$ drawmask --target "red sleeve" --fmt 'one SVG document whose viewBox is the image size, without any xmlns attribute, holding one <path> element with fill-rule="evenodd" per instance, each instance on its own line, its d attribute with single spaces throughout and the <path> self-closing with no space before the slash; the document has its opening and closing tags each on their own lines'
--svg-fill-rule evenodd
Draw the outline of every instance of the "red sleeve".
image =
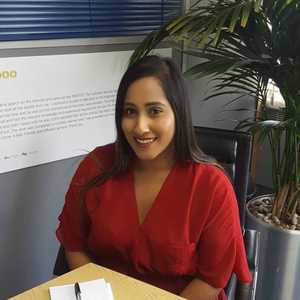
<svg viewBox="0 0 300 300">
<path fill-rule="evenodd" d="M 233 272 L 237 275 L 238 280 L 244 282 L 250 282 L 251 278 L 246 257 L 241 229 L 238 209 L 236 197 L 229 179 L 224 175 L 222 171 L 212 167 L 214 171 L 207 186 L 210 190 L 209 194 L 208 205 L 209 209 L 205 225 L 199 241 L 199 254 L 198 271 L 200 279 L 217 288 L 224 288 Z"/>
<path fill-rule="evenodd" d="M 65 197 L 65 203 L 62 211 L 58 218 L 60 222 L 56 234 L 57 238 L 63 246 L 66 249 L 70 251 L 82 251 L 87 249 L 87 242 L 89 230 L 89 218 L 86 209 L 86 198 L 82 199 L 81 193 L 83 189 L 90 180 L 96 176 L 101 174 L 101 169 L 106 166 L 109 160 L 112 146 L 108 145 L 106 146 L 97 148 L 87 155 L 81 162 L 72 179 Z"/>
</svg>

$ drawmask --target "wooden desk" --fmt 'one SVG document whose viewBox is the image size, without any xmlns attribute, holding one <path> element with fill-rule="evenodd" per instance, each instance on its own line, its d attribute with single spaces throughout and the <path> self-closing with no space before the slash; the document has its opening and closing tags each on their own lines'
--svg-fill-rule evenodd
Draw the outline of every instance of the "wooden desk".
<svg viewBox="0 0 300 300">
<path fill-rule="evenodd" d="M 49 291 L 49 287 L 59 285 L 70 284 L 79 281 L 93 280 L 94 279 L 103 278 L 111 284 L 115 300 L 157 300 L 155 299 L 164 300 L 183 300 L 184 298 L 178 296 L 153 286 L 127 276 L 97 265 L 92 263 L 88 264 L 49 281 L 41 285 L 9 299 L 10 300 L 50 300 Z"/>
</svg>

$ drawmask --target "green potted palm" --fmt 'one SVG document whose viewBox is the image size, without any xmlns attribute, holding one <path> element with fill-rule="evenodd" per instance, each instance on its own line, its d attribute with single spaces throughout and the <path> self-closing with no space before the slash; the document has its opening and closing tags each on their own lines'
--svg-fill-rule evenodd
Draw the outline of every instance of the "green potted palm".
<svg viewBox="0 0 300 300">
<path fill-rule="evenodd" d="M 185 74 L 194 79 L 209 77 L 214 84 L 211 93 L 206 99 L 212 101 L 218 96 L 232 96 L 230 103 L 244 101 L 246 95 L 248 100 L 252 98 L 258 111 L 253 118 L 244 120 L 236 127 L 252 131 L 257 137 L 259 142 L 268 141 L 271 149 L 274 194 L 252 200 L 248 205 L 248 226 L 261 231 L 262 240 L 256 300 L 265 299 L 279 300 L 286 299 L 294 300 L 299 299 L 300 289 L 296 282 L 300 272 L 300 0 L 227 0 L 203 1 L 196 1 L 189 9 L 148 35 L 135 51 L 131 58 L 131 63 L 147 54 L 166 38 L 187 54 L 199 57 L 201 61 L 187 70 Z M 271 83 L 280 90 L 284 105 L 280 109 L 281 119 L 272 120 L 268 106 L 268 94 Z"/>
</svg>

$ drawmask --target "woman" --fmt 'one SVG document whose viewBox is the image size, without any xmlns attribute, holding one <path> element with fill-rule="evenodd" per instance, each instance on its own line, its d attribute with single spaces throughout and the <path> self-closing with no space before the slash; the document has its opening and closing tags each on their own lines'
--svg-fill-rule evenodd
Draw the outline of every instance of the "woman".
<svg viewBox="0 0 300 300">
<path fill-rule="evenodd" d="M 96 148 L 81 163 L 73 178 L 66 196 L 66 202 L 60 217 L 60 225 L 57 231 L 57 237 L 65 249 L 67 260 L 71 269 L 78 267 L 91 261 L 137 278 L 192 300 L 223 300 L 227 298 L 222 290 L 226 285 L 233 271 L 240 281 L 248 282 L 252 279 L 247 265 L 239 221 L 236 198 L 230 182 L 219 166 L 205 156 L 197 146 L 194 135 L 186 92 L 182 76 L 172 60 L 155 56 L 147 56 L 126 71 L 120 83 L 117 95 L 115 116 L 117 132 L 117 138 L 114 144 Z"/>
</svg>

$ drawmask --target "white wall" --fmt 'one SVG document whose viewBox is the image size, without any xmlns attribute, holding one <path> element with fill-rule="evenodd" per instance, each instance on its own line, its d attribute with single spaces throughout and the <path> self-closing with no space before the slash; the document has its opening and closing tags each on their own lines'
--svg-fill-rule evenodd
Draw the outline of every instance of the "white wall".
<svg viewBox="0 0 300 300">
<path fill-rule="evenodd" d="M 52 273 L 57 252 L 59 246 L 55 236 L 55 230 L 58 224 L 57 217 L 62 208 L 64 201 L 64 196 L 71 178 L 82 156 L 77 157 L 1 174 L 0 179 L 0 198 L 1 202 L 0 219 L 0 299 L 5 299 L 48 280 L 52 278 Z M 78 46 L 79 40 L 67 41 L 46 41 L 11 43 L 0 43 L 0 57 L 45 55 L 126 50 L 134 49 L 136 44 L 94 45 L 95 40 L 86 40 L 85 45 Z"/>
</svg>

